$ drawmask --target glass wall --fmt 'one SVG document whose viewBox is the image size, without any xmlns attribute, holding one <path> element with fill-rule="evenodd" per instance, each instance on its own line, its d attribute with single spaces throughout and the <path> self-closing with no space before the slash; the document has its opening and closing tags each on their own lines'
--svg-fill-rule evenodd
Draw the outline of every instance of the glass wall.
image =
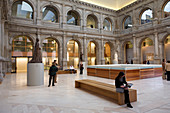
<svg viewBox="0 0 170 113">
<path fill-rule="evenodd" d="M 111 64 L 111 49 L 109 44 L 107 42 L 104 46 L 104 54 L 105 64 Z"/>
<path fill-rule="evenodd" d="M 79 15 L 74 11 L 69 11 L 67 14 L 67 24 L 74 25 L 80 25 L 79 22 Z"/>
<path fill-rule="evenodd" d="M 141 16 L 141 24 L 143 24 L 147 23 L 152 22 L 153 17 L 152 12 L 152 10 L 150 9 L 148 9 L 144 11 Z"/>
<path fill-rule="evenodd" d="M 12 72 L 26 72 L 27 70 L 27 66 L 28 60 L 29 62 L 32 56 L 33 46 L 33 45 L 32 41 L 26 36 L 17 36 L 17 37 L 13 39 L 12 44 L 12 56 L 11 60 L 12 64 Z"/>
<path fill-rule="evenodd" d="M 33 19 L 33 9 L 27 2 L 23 1 L 17 1 L 13 4 L 12 9 L 12 16 L 18 17 L 22 18 Z"/>
<path fill-rule="evenodd" d="M 97 28 L 97 18 L 93 15 L 88 15 L 87 20 L 87 27 L 90 28 Z"/>
<path fill-rule="evenodd" d="M 112 29 L 112 24 L 110 20 L 111 19 L 105 18 L 103 24 L 103 28 L 104 30 L 108 30 L 111 31 Z"/>
<path fill-rule="evenodd" d="M 47 6 L 43 8 L 42 12 L 43 14 L 42 13 L 42 18 L 44 21 L 53 22 L 55 23 L 58 22 L 58 14 L 56 10 L 52 7 L 48 6 Z"/>
<path fill-rule="evenodd" d="M 125 18 L 124 23 L 124 29 L 127 29 L 132 27 L 132 21 L 130 16 L 129 16 Z"/>
<path fill-rule="evenodd" d="M 44 65 L 44 69 L 49 69 L 49 67 L 53 64 L 51 63 L 55 60 L 57 60 L 57 64 L 58 62 L 58 43 L 56 42 L 57 41 L 51 38 L 46 38 L 48 39 L 43 40 L 42 49 L 42 56 Z"/>
<path fill-rule="evenodd" d="M 170 16 L 170 1 L 168 1 L 164 8 L 164 17 L 166 17 Z"/>
<path fill-rule="evenodd" d="M 88 65 L 96 65 L 97 64 L 96 61 L 96 46 L 94 42 L 89 42 L 88 45 Z"/>
<path fill-rule="evenodd" d="M 67 63 L 68 69 L 71 65 L 75 67 L 73 68 L 78 68 L 79 62 L 79 46 L 77 42 L 73 40 L 70 40 L 67 44 Z"/>
</svg>

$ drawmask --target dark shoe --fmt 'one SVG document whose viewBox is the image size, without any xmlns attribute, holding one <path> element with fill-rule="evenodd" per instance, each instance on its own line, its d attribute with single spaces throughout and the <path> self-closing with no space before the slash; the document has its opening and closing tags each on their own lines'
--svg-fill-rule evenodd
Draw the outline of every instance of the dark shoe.
<svg viewBox="0 0 170 113">
<path fill-rule="evenodd" d="M 129 103 L 128 105 L 127 103 L 127 107 L 132 108 L 134 107 Z"/>
<path fill-rule="evenodd" d="M 54 86 L 56 85 L 51 85 Z"/>
<path fill-rule="evenodd" d="M 50 87 L 50 85 L 47 86 Z"/>
</svg>

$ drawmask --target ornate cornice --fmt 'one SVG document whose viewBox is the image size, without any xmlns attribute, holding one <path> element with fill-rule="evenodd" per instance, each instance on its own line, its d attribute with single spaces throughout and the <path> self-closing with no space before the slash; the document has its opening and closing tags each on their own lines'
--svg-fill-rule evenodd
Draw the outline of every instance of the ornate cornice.
<svg viewBox="0 0 170 113">
<path fill-rule="evenodd" d="M 78 5 L 82 5 L 86 7 L 96 8 L 97 9 L 110 12 L 115 12 L 117 11 L 107 8 L 96 5 L 88 3 L 82 1 L 74 0 L 64 0 L 67 1 L 72 2 L 77 4 Z"/>
</svg>

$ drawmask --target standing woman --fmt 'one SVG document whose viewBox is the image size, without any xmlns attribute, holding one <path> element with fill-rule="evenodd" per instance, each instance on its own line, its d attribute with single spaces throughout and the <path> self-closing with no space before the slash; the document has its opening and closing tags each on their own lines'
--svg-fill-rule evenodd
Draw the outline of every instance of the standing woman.
<svg viewBox="0 0 170 113">
<path fill-rule="evenodd" d="M 127 107 L 132 108 L 134 107 L 130 104 L 129 94 L 128 85 L 128 83 L 126 81 L 124 72 L 120 72 L 118 76 L 117 76 L 115 80 L 116 90 L 117 92 L 124 93 L 125 97 L 125 104 L 127 104 Z"/>
</svg>

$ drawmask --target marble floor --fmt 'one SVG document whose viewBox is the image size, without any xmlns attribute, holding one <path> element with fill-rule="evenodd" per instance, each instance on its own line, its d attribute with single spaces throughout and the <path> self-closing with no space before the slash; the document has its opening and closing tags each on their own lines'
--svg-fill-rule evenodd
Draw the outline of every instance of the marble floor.
<svg viewBox="0 0 170 113">
<path fill-rule="evenodd" d="M 129 81 L 134 84 L 132 87 L 133 89 L 137 89 L 137 98 L 138 98 L 137 102 L 133 102 L 132 104 L 134 108 L 127 108 L 125 104 L 121 106 L 101 96 L 97 96 L 91 93 L 78 89 L 74 87 L 75 80 L 88 78 L 89 79 L 100 81 L 111 84 L 114 84 L 114 80 L 88 76 L 86 74 L 82 75 L 76 74 L 61 74 L 57 76 L 58 82 L 55 86 L 51 87 L 47 87 L 48 85 L 48 73 L 49 72 L 45 71 L 44 84 L 43 86 L 27 86 L 26 73 L 8 74 L 5 78 L 3 82 L 0 86 L 0 113 L 170 113 L 170 81 L 163 80 L 159 77 L 141 80 Z"/>
</svg>

